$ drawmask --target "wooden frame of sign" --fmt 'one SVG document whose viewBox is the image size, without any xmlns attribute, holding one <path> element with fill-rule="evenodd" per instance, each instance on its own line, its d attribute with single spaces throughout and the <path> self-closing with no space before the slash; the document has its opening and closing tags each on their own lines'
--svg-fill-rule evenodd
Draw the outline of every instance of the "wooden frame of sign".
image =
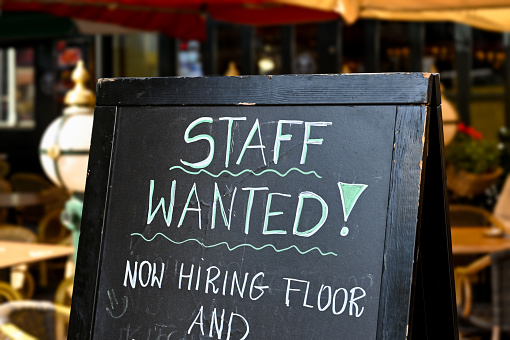
<svg viewBox="0 0 510 340">
<path fill-rule="evenodd" d="M 99 80 L 70 321 L 69 338 L 74 339 L 388 339 L 458 339 L 449 225 L 446 208 L 439 75 L 422 73 L 392 74 L 267 76 L 191 78 L 135 78 Z"/>
</svg>

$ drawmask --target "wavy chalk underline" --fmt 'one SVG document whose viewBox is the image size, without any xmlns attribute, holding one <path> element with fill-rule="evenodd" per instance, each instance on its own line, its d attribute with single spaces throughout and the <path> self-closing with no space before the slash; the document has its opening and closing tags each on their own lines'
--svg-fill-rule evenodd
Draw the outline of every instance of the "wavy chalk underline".
<svg viewBox="0 0 510 340">
<path fill-rule="evenodd" d="M 178 245 L 183 244 L 187 242 L 193 241 L 205 248 L 209 248 L 216 247 L 221 245 L 225 245 L 229 251 L 233 251 L 241 247 L 249 247 L 255 250 L 261 250 L 268 247 L 273 248 L 275 252 L 281 252 L 289 250 L 293 248 L 294 249 L 301 254 L 304 255 L 314 250 L 318 251 L 322 256 L 332 255 L 337 256 L 339 255 L 333 252 L 328 252 L 324 253 L 322 250 L 317 247 L 314 247 L 305 251 L 300 250 L 297 246 L 293 245 L 282 249 L 277 249 L 274 245 L 270 244 L 266 244 L 262 246 L 258 247 L 246 243 L 242 244 L 232 247 L 226 242 L 221 242 L 216 244 L 210 245 L 206 245 L 198 240 L 196 239 L 187 239 L 183 241 L 175 241 L 170 238 L 164 234 L 160 233 L 155 234 L 152 238 L 148 239 L 140 233 L 132 233 L 131 236 L 139 236 L 147 242 L 152 242 L 157 236 L 161 236 L 165 238 L 169 241 L 173 243 Z"/>
<path fill-rule="evenodd" d="M 312 174 L 316 176 L 316 177 L 320 179 L 323 177 L 319 175 L 314 171 L 303 171 L 297 168 L 292 168 L 287 171 L 283 174 L 273 169 L 268 169 L 264 170 L 259 173 L 255 173 L 253 170 L 247 169 L 235 174 L 227 170 L 223 170 L 219 173 L 215 175 L 206 170 L 202 169 L 196 172 L 190 171 L 180 166 L 172 166 L 169 170 L 171 171 L 177 169 L 179 169 L 189 174 L 197 175 L 203 172 L 208 175 L 216 178 L 220 176 L 225 173 L 230 175 L 234 177 L 237 177 L 244 173 L 249 172 L 256 176 L 259 176 L 266 173 L 271 172 L 283 177 L 287 176 L 291 171 L 296 171 L 304 175 L 308 175 Z"/>
</svg>

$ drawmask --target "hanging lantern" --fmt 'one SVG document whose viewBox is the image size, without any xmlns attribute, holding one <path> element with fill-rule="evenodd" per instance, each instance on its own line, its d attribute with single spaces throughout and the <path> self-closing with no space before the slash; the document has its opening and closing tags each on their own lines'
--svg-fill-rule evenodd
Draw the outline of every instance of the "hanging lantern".
<svg viewBox="0 0 510 340">
<path fill-rule="evenodd" d="M 451 143 L 455 136 L 457 132 L 457 126 L 459 122 L 459 117 L 457 112 L 455 108 L 449 100 L 447 100 L 445 96 L 441 93 L 441 106 L 443 126 L 444 146 L 446 146 Z M 430 73 L 438 73 L 437 67 L 432 63 L 430 67 Z M 441 83 L 440 85 L 441 89 L 443 86 Z M 433 60 L 428 60 L 431 62 Z"/>
<path fill-rule="evenodd" d="M 54 120 L 45 131 L 40 143 L 40 161 L 47 176 L 57 185 L 65 188 L 71 192 L 83 193 L 85 185 L 93 120 L 93 108 L 95 104 L 95 96 L 93 92 L 86 88 L 85 83 L 89 77 L 88 73 L 84 66 L 83 61 L 79 60 L 71 75 L 75 84 L 73 89 L 67 92 L 63 102 L 68 106 L 63 110 L 63 115 Z"/>
<path fill-rule="evenodd" d="M 443 122 L 444 142 L 445 146 L 449 144 L 454 138 L 457 132 L 457 127 L 459 122 L 459 118 L 456 110 L 450 102 L 443 96 L 441 96 L 442 118 Z"/>
</svg>

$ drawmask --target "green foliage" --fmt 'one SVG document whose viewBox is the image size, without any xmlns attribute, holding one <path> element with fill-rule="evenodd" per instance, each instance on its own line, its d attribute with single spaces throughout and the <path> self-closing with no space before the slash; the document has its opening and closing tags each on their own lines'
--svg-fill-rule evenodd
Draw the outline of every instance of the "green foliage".
<svg viewBox="0 0 510 340">
<path fill-rule="evenodd" d="M 464 170 L 471 173 L 477 174 L 481 174 L 494 171 L 500 164 L 500 151 L 496 142 L 483 140 L 481 133 L 470 127 L 466 127 L 463 123 L 459 123 L 458 132 L 453 140 L 446 148 L 446 162 L 459 170 Z"/>
</svg>

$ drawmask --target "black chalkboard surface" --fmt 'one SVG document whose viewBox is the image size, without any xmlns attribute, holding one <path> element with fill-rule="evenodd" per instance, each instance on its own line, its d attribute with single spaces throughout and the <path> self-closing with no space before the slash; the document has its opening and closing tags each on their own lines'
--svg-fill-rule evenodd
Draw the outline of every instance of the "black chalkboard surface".
<svg viewBox="0 0 510 340">
<path fill-rule="evenodd" d="M 449 228 L 446 210 L 442 148 L 442 129 L 438 74 L 406 74 L 271 76 L 190 78 L 105 79 L 99 80 L 69 332 L 69 339 L 403 339 L 457 339 Z"/>
</svg>

